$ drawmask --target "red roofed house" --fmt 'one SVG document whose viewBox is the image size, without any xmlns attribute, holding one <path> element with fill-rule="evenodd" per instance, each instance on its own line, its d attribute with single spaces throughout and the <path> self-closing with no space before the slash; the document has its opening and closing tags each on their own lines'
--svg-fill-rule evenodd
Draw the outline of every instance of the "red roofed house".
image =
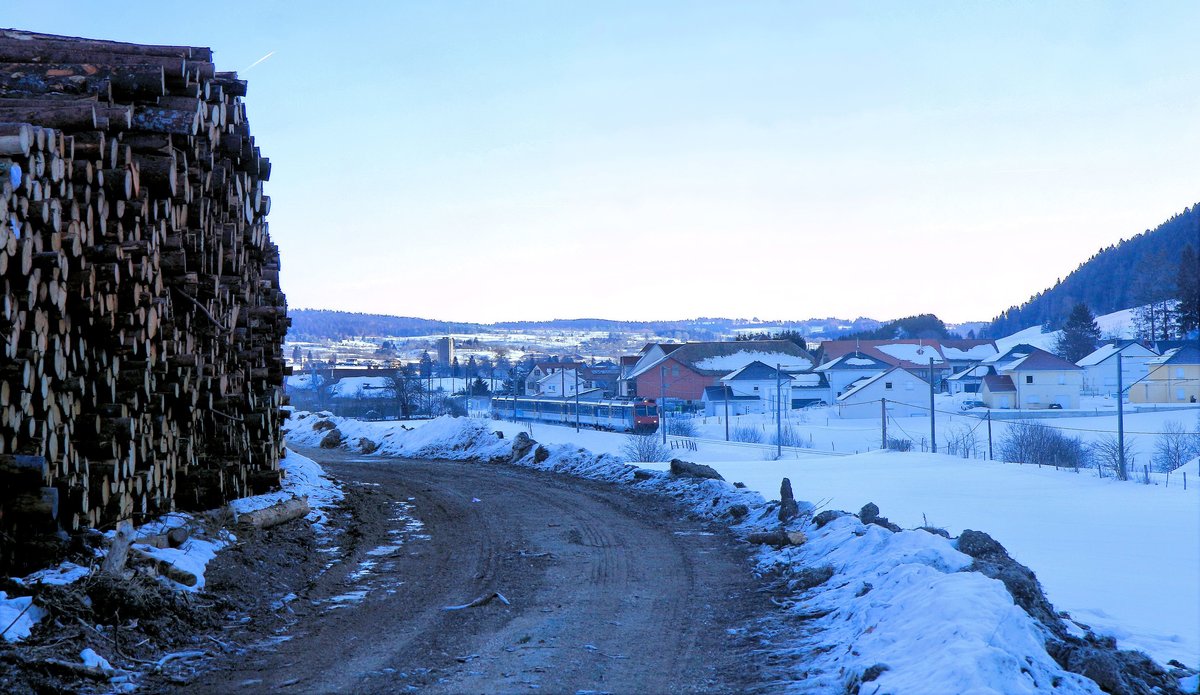
<svg viewBox="0 0 1200 695">
<path fill-rule="evenodd" d="M 630 395 L 656 399 L 662 396 L 668 401 L 684 402 L 687 406 L 699 406 L 703 398 L 705 387 L 721 385 L 721 378 L 756 361 L 772 366 L 779 365 L 789 371 L 809 371 L 815 366 L 813 356 L 789 340 L 761 340 L 757 341 L 700 342 L 658 347 L 643 350 L 643 356 L 625 378 L 632 386 Z"/>
</svg>

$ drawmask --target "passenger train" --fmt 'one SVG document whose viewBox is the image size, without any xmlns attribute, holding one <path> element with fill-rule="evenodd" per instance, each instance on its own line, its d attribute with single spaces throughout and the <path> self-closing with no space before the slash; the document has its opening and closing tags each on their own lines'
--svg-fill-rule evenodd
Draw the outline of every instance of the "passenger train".
<svg viewBox="0 0 1200 695">
<path fill-rule="evenodd" d="M 648 399 L 631 400 L 580 400 L 578 404 L 578 422 L 582 425 L 608 430 L 646 433 L 655 432 L 660 424 L 655 401 Z M 500 418 L 518 420 L 522 419 L 571 425 L 576 423 L 576 403 L 574 399 L 551 398 L 532 396 L 494 396 L 491 401 L 493 412 Z"/>
</svg>

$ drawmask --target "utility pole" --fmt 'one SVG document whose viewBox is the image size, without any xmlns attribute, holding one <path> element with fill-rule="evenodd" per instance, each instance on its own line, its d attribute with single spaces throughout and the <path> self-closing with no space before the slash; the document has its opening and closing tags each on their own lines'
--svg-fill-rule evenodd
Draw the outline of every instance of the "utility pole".
<svg viewBox="0 0 1200 695">
<path fill-rule="evenodd" d="M 730 441 L 729 405 L 730 389 L 728 384 L 723 382 L 724 392 L 724 400 L 725 428 L 725 441 Z"/>
<path fill-rule="evenodd" d="M 992 421 L 990 411 L 990 407 L 986 415 L 987 420 L 988 438 L 988 444 L 989 460 L 994 460 L 993 452 Z"/>
<path fill-rule="evenodd" d="M 937 454 L 936 429 L 935 393 L 934 384 L 934 358 L 930 356 L 929 361 L 930 402 L 930 414 L 931 420 L 930 424 L 931 438 L 931 452 Z"/>
<path fill-rule="evenodd" d="M 562 400 L 562 422 L 566 422 L 567 420 L 566 406 L 567 402 L 565 391 L 565 373 L 564 369 L 560 367 L 560 393 Z"/>
<path fill-rule="evenodd" d="M 580 430 L 579 394 L 579 371 L 577 366 L 574 372 L 575 376 L 575 381 L 574 394 L 576 415 L 575 428 L 577 434 Z"/>
<path fill-rule="evenodd" d="M 777 460 L 782 458 L 782 409 L 781 386 L 782 382 L 781 377 L 781 364 L 777 363 L 777 371 L 776 375 L 777 385 L 776 403 L 777 427 Z"/>
<path fill-rule="evenodd" d="M 1117 373 L 1118 403 L 1117 406 L 1118 445 L 1119 449 L 1118 456 L 1118 472 L 1123 480 L 1127 478 L 1126 471 L 1125 446 L 1123 402 L 1124 398 L 1122 354 L 1119 350 L 1116 355 L 1117 359 L 1116 365 Z"/>
<path fill-rule="evenodd" d="M 659 401 L 660 419 L 660 427 L 662 431 L 662 442 L 665 446 L 667 442 L 666 421 L 665 412 L 665 381 L 666 365 L 660 366 L 660 397 Z"/>
<path fill-rule="evenodd" d="M 882 424 L 881 433 L 881 449 L 886 450 L 888 445 L 887 426 L 887 405 L 886 398 L 881 398 L 881 420 Z"/>
</svg>

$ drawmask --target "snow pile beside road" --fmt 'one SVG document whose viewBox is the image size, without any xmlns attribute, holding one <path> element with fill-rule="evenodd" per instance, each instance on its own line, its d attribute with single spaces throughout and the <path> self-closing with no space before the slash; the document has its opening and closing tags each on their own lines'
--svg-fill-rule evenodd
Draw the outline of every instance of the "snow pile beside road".
<svg viewBox="0 0 1200 695">
<path fill-rule="evenodd" d="M 432 420 L 409 423 L 400 421 L 382 422 L 366 422 L 334 416 L 326 412 L 312 413 L 302 411 L 296 413 L 286 422 L 285 431 L 288 441 L 299 445 L 313 447 L 327 446 L 331 431 L 339 434 L 340 446 L 364 453 L 376 453 L 387 456 L 429 459 L 464 460 L 489 459 L 500 456 L 507 458 L 512 443 L 499 438 L 490 427 L 491 421 L 444 416 Z"/>
<path fill-rule="evenodd" d="M 782 526 L 777 518 L 781 503 L 721 480 L 640 469 L 616 457 L 564 444 L 545 446 L 522 436 L 500 440 L 486 421 L 446 417 L 412 428 L 396 423 L 368 423 L 300 413 L 288 438 L 295 443 L 318 445 L 333 427 L 344 433 L 344 447 L 390 456 L 507 462 L 526 467 L 625 485 L 676 499 L 698 516 L 729 524 L 742 536 L 784 528 L 807 535 L 805 543 L 773 549 L 760 545 L 756 568 L 789 595 L 782 603 L 798 621 L 784 627 L 770 648 L 802 669 L 792 687 L 799 692 L 858 692 L 859 686 L 892 693 L 1100 693 L 1097 683 L 1067 669 L 1090 674 L 1111 690 L 1128 684 L 1106 680 L 1115 669 L 1118 678 L 1143 678 L 1170 693 L 1167 674 L 1139 654 L 1123 652 L 1075 627 L 1073 634 L 1050 612 L 1036 609 L 1048 605 L 1031 572 L 1016 564 L 994 540 L 995 553 L 984 559 L 959 551 L 958 541 L 927 530 L 902 531 L 882 518 L 871 524 L 865 507 L 861 517 L 826 511 L 813 518 L 814 507 L 804 502 Z M 379 447 L 362 447 L 361 439 Z"/>
<path fill-rule="evenodd" d="M 267 508 L 292 498 L 303 497 L 307 498 L 311 510 L 306 517 L 319 531 L 324 530 L 328 517 L 328 510 L 344 498 L 344 494 L 338 485 L 326 475 L 323 469 L 316 462 L 288 449 L 280 465 L 285 474 L 282 480 L 281 491 L 235 500 L 230 503 L 231 509 L 237 514 L 243 514 Z"/>
<path fill-rule="evenodd" d="M 843 691 L 850 684 L 870 684 L 870 692 L 907 693 L 1038 693 L 1100 693 L 1098 686 L 1085 677 L 1067 672 L 1047 653 L 1048 630 L 1016 604 L 1002 582 L 968 570 L 973 559 L 955 549 L 953 541 L 923 530 L 893 532 L 849 515 L 833 520 L 818 530 L 810 526 L 806 544 L 760 555 L 759 571 L 776 571 L 801 590 L 792 596 L 789 613 L 806 620 L 807 633 L 790 648 L 810 659 L 808 677 L 800 690 L 815 692 Z M 821 577 L 813 568 L 827 568 L 833 572 L 819 587 L 804 588 Z"/>
</svg>

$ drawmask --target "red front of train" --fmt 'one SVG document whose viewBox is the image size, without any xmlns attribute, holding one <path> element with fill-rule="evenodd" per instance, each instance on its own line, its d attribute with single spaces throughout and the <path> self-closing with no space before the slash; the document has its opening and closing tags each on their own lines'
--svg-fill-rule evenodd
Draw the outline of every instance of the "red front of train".
<svg viewBox="0 0 1200 695">
<path fill-rule="evenodd" d="M 655 401 L 651 399 L 640 399 L 634 402 L 634 431 L 637 433 L 651 433 L 657 431 L 659 424 L 659 418 L 657 406 Z"/>
</svg>

